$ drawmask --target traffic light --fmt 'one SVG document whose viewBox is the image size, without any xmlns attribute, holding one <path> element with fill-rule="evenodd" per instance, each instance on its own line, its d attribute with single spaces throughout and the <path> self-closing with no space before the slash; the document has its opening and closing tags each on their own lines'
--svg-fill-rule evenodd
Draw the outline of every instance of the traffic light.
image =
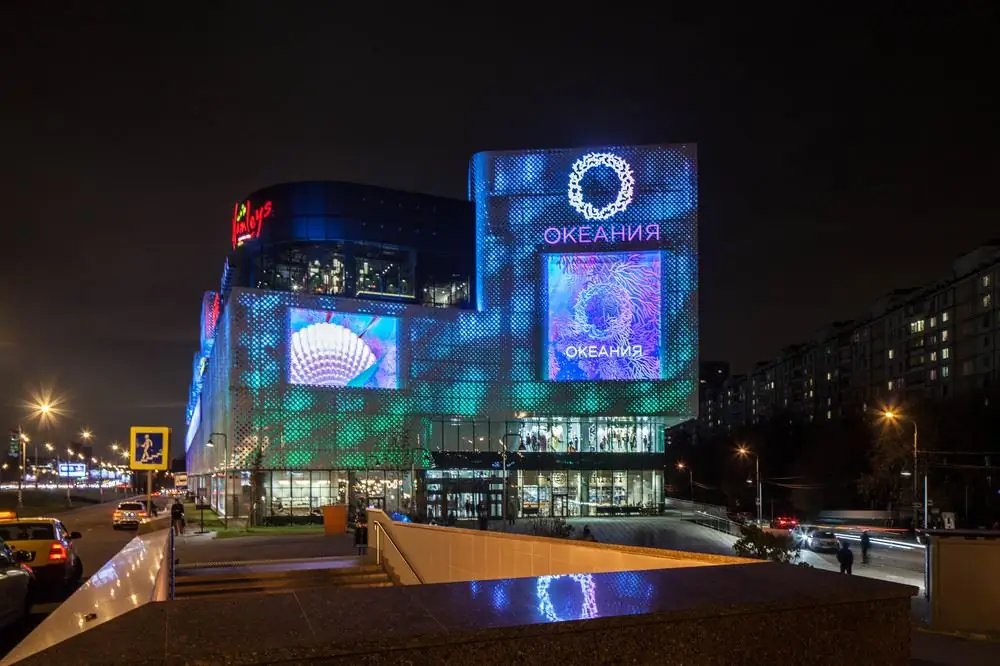
<svg viewBox="0 0 1000 666">
<path fill-rule="evenodd" d="M 9 457 L 13 457 L 20 458 L 21 435 L 19 430 L 10 430 L 10 436 Z"/>
</svg>

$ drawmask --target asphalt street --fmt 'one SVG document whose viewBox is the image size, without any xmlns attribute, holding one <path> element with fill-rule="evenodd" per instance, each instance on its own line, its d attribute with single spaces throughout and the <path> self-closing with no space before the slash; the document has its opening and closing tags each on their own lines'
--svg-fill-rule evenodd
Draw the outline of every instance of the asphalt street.
<svg viewBox="0 0 1000 666">
<path fill-rule="evenodd" d="M 48 514 L 48 517 L 59 517 L 70 531 L 79 531 L 83 537 L 74 544 L 84 566 L 84 580 L 92 575 L 123 548 L 137 534 L 133 531 L 116 531 L 112 529 L 112 514 L 118 502 L 128 498 L 121 496 L 114 498 L 113 493 L 108 493 L 108 501 L 102 504 L 90 505 L 58 513 Z M 30 619 L 21 625 L 9 627 L 0 634 L 0 656 L 5 655 L 36 627 L 50 613 L 58 607 L 59 601 L 35 605 Z M 158 503 L 162 506 L 163 500 Z"/>
</svg>

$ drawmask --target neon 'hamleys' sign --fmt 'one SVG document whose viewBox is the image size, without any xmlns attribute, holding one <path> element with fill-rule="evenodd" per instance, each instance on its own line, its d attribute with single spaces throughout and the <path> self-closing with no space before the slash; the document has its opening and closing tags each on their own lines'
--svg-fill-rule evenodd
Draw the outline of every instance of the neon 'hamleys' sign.
<svg viewBox="0 0 1000 666">
<path fill-rule="evenodd" d="M 254 208 L 252 202 L 248 200 L 235 204 L 232 221 L 232 239 L 233 249 L 249 240 L 257 238 L 260 234 L 263 222 L 272 212 L 272 201 L 266 201 L 262 206 Z"/>
</svg>

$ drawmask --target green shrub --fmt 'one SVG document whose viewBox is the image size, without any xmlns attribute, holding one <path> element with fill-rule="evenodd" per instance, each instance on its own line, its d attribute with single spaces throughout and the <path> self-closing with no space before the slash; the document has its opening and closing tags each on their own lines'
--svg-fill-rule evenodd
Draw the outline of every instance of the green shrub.
<svg viewBox="0 0 1000 666">
<path fill-rule="evenodd" d="M 574 531 L 574 527 L 570 525 L 564 520 L 560 518 L 539 518 L 533 520 L 531 524 L 531 534 L 535 536 L 570 539 Z"/>
<path fill-rule="evenodd" d="M 801 545 L 789 534 L 766 531 L 755 525 L 746 525 L 741 527 L 742 537 L 732 546 L 737 556 L 783 563 L 789 563 L 810 566 L 799 561 L 801 556 Z"/>
</svg>

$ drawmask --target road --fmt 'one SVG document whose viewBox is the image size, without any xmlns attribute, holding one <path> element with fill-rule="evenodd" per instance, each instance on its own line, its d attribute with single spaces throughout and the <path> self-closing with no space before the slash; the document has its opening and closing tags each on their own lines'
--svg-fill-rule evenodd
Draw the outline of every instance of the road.
<svg viewBox="0 0 1000 666">
<path fill-rule="evenodd" d="M 111 526 L 111 515 L 117 503 L 125 497 L 102 504 L 92 505 L 50 515 L 61 519 L 69 530 L 81 532 L 83 538 L 76 542 L 75 546 L 84 566 L 84 580 L 96 572 L 125 546 L 136 534 L 132 531 L 114 531 Z M 59 602 L 36 605 L 28 622 L 20 626 L 7 627 L 0 636 L 0 656 L 5 655 L 36 627 L 50 613 L 58 607 Z"/>
</svg>

